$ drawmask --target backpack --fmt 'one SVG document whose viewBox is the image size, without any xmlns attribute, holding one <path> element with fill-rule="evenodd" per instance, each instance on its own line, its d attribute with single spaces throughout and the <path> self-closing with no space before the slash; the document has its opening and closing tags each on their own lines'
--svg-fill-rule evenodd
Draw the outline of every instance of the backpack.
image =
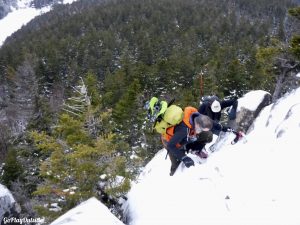
<svg viewBox="0 0 300 225">
<path fill-rule="evenodd" d="M 161 117 L 161 118 L 156 121 L 154 125 L 154 129 L 157 130 L 155 131 L 161 134 L 165 134 L 167 129 L 180 123 L 183 119 L 183 111 L 181 107 L 174 105 L 170 105 L 172 106 L 169 106 Z"/>
<path fill-rule="evenodd" d="M 148 117 L 151 122 L 154 122 L 153 129 L 157 132 L 161 134 L 165 134 L 167 129 L 178 124 L 182 121 L 183 117 L 183 110 L 178 106 L 172 104 L 173 102 L 168 103 L 165 101 L 159 101 L 157 97 L 152 97 L 150 101 L 147 103 L 148 113 Z"/>
<path fill-rule="evenodd" d="M 192 114 L 198 112 L 198 110 L 196 108 L 189 106 L 184 108 L 183 116 L 182 120 L 188 128 L 192 129 L 192 123 L 191 125 L 190 119 Z M 164 145 L 165 147 L 166 145 L 166 143 L 170 141 L 170 140 L 174 134 L 174 127 L 170 126 L 165 133 L 162 134 L 162 141 Z"/>
</svg>

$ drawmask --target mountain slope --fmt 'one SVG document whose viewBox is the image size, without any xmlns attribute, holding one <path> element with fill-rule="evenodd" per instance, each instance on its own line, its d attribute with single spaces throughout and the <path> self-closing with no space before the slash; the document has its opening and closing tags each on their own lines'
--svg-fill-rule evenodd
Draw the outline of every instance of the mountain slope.
<svg viewBox="0 0 300 225">
<path fill-rule="evenodd" d="M 31 20 L 32 19 L 42 13 L 50 10 L 50 8 L 48 7 L 41 9 L 42 10 L 38 9 L 27 7 L 29 8 L 24 8 L 16 10 L 8 14 L 7 16 L 0 20 L 0 31 L 1 29 L 0 38 L 0 46 L 2 45 L 6 38 L 16 31 Z"/>
<path fill-rule="evenodd" d="M 228 133 L 219 151 L 212 153 L 206 162 L 187 169 L 182 163 L 173 177 L 169 177 L 170 161 L 165 159 L 166 153 L 164 149 L 158 152 L 154 158 L 147 164 L 136 183 L 132 187 L 128 195 L 128 200 L 124 205 L 124 212 L 127 217 L 127 224 L 132 225 L 173 224 L 200 225 L 238 225 L 242 224 L 257 225 L 280 225 L 284 224 L 293 225 L 299 224 L 300 218 L 298 211 L 300 199 L 298 176 L 300 154 L 297 147 L 300 127 L 300 87 L 280 99 L 274 104 L 265 107 L 253 124 L 253 130 L 245 137 L 247 138 L 231 146 L 230 142 L 235 136 Z M 56 220 L 51 224 L 83 224 L 90 213 L 102 214 L 103 210 L 95 206 L 92 211 L 91 204 L 85 204 L 86 207 L 77 207 Z M 256 91 L 249 93 L 239 100 L 239 109 L 244 108 L 254 110 L 265 93 L 261 91 Z M 118 224 L 117 221 L 106 220 L 106 225 Z M 197 156 L 190 155 L 197 162 Z M 103 221 L 103 217 L 99 221 L 99 225 Z M 92 218 L 89 222 L 95 222 Z"/>
<path fill-rule="evenodd" d="M 262 76 L 261 68 L 256 58 L 258 49 L 272 44 L 274 38 L 281 40 L 288 38 L 295 28 L 291 20 L 287 15 L 287 9 L 295 5 L 292 0 L 274 1 L 274 6 L 270 6 L 268 1 L 221 0 L 213 1 L 176 0 L 158 1 L 142 0 L 119 1 L 92 0 L 90 1 L 80 1 L 68 6 L 55 6 L 54 10 L 37 17 L 8 38 L 0 50 L 0 106 L 4 116 L 0 115 L 0 120 L 11 126 L 19 127 L 14 121 L 20 120 L 26 125 L 42 113 L 55 117 L 64 100 L 70 96 L 70 87 L 75 86 L 81 77 L 86 77 L 90 72 L 96 75 L 103 107 L 115 109 L 135 78 L 141 87 L 137 94 L 140 103 L 137 113 L 142 115 L 141 102 L 153 94 L 169 98 L 174 97 L 181 100 L 180 104 L 198 104 L 199 83 L 197 75 L 201 72 L 205 73 L 204 93 L 216 92 L 221 96 L 227 96 L 233 93 L 242 95 L 244 90 L 265 89 L 271 93 L 276 79 L 271 75 Z M 37 86 L 30 96 L 24 94 L 25 90 L 15 93 L 15 87 L 19 85 L 16 81 L 22 80 L 22 76 L 27 73 Z M 32 110 L 39 108 L 38 112 L 30 112 L 31 118 L 24 118 L 15 107 L 17 99 L 29 99 L 34 103 Z M 52 125 L 39 121 L 35 124 L 41 123 L 47 128 Z M 46 105 L 41 111 L 39 101 Z M 49 118 L 49 124 L 57 118 Z M 287 37 L 280 37 L 282 31 Z M 134 141 L 140 137 L 133 136 Z M 126 123 L 121 125 L 123 127 L 127 127 Z M 131 114 L 121 112 L 118 114 Z"/>
<path fill-rule="evenodd" d="M 52 0 L 45 1 L 41 4 L 39 0 L 28 0 L 24 1 L 21 0 L 17 1 L 8 2 L 0 7 L 1 9 L 6 9 L 3 14 L 0 18 L 0 31 L 1 29 L 0 38 L 0 48 L 6 38 L 19 29 L 27 24 L 31 20 L 37 16 L 44 13 L 48 12 L 51 8 L 52 3 L 53 4 L 57 2 Z M 70 4 L 77 0 L 62 0 L 61 2 L 64 4 Z"/>
<path fill-rule="evenodd" d="M 298 224 L 300 220 L 298 212 L 300 199 L 298 177 L 300 153 L 297 146 L 300 127 L 300 87 L 275 103 L 265 108 L 254 123 L 254 128 L 247 136 L 247 143 L 240 142 L 235 145 L 230 145 L 233 136 L 228 136 L 220 151 L 213 153 L 204 164 L 198 164 L 194 167 L 188 169 L 181 165 L 173 177 L 168 176 L 170 165 L 169 160 L 165 160 L 166 150 L 160 151 L 146 167 L 138 182 L 132 188 L 128 195 L 127 211 L 130 225 L 151 224 L 216 224 L 220 225 L 225 224 L 266 224 L 271 225 L 291 224 Z M 190 156 L 195 159 L 195 155 Z"/>
</svg>

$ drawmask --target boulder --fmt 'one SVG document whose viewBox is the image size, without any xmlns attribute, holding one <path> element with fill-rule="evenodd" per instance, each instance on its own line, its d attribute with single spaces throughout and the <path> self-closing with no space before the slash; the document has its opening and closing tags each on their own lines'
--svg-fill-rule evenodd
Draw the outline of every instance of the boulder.
<svg viewBox="0 0 300 225">
<path fill-rule="evenodd" d="M 259 114 L 263 108 L 272 103 L 272 97 L 270 93 L 264 91 L 258 90 L 256 91 L 251 91 L 246 94 L 241 98 L 238 101 L 237 117 L 236 119 L 237 127 L 245 133 L 250 131 L 249 129 L 256 118 Z"/>
</svg>

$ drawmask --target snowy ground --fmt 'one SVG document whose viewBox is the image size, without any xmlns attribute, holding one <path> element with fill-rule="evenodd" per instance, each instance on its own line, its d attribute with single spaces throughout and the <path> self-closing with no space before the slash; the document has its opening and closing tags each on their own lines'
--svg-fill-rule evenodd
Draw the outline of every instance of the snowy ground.
<svg viewBox="0 0 300 225">
<path fill-rule="evenodd" d="M 10 192 L 4 185 L 0 184 L 0 223 L 2 218 L 5 212 L 10 209 L 15 201 L 11 193 Z"/>
<path fill-rule="evenodd" d="M 39 15 L 47 12 L 51 10 L 51 7 L 45 7 L 41 9 L 37 9 L 29 7 L 29 2 L 32 0 L 19 0 L 17 8 L 12 8 L 12 12 L 10 12 L 7 16 L 0 20 L 0 48 L 3 43 L 4 43 L 5 39 L 26 24 L 35 17 Z M 77 0 L 64 0 L 62 4 L 70 4 Z"/>
<path fill-rule="evenodd" d="M 131 219 L 131 225 L 163 224 L 182 225 L 216 224 L 221 225 L 225 224 L 236 225 L 246 224 L 267 225 L 300 225 L 300 219 L 300 185 L 298 181 L 300 168 L 300 157 L 298 136 L 300 132 L 300 88 L 290 95 L 283 98 L 278 102 L 265 108 L 256 121 L 254 129 L 247 137 L 247 143 L 241 142 L 231 146 L 230 142 L 234 137 L 230 134 L 223 146 L 219 151 L 212 154 L 205 163 L 188 169 L 181 165 L 173 177 L 169 177 L 170 161 L 165 159 L 166 154 L 165 150 L 160 151 L 146 167 L 138 183 L 134 184 L 128 195 L 127 211 Z M 242 99 L 238 104 L 249 106 L 253 100 L 262 98 L 260 92 L 254 92 L 258 95 L 255 99 L 252 93 Z M 195 155 L 190 156 L 195 159 Z"/>
<path fill-rule="evenodd" d="M 128 195 L 128 200 L 124 208 L 129 218 L 128 225 L 256 225 L 300 225 L 300 219 L 300 185 L 298 181 L 300 168 L 300 157 L 298 136 L 300 129 L 300 87 L 276 103 L 265 108 L 255 122 L 254 130 L 246 136 L 246 140 L 238 142 L 235 146 L 230 144 L 235 135 L 228 134 L 220 150 L 215 152 L 202 164 L 198 164 L 188 169 L 181 165 L 173 177 L 169 177 L 170 161 L 165 159 L 166 151 L 161 149 L 145 168 L 138 181 L 134 183 Z M 95 199 L 90 199 L 56 220 L 50 225 L 62 225 L 97 224 L 114 225 L 122 223 L 115 218 L 104 205 Z M 263 92 L 255 91 L 247 95 L 239 101 L 240 106 L 246 106 L 255 109 L 254 104 L 259 104 L 258 99 L 262 99 Z M 196 162 L 197 156 L 190 155 Z"/>
<path fill-rule="evenodd" d="M 300 225 L 300 185 L 298 181 L 300 168 L 299 136 L 300 130 L 300 88 L 288 95 L 275 104 L 269 106 L 264 109 L 255 123 L 254 130 L 248 135 L 246 143 L 240 142 L 235 145 L 230 145 L 233 135 L 228 136 L 221 150 L 212 154 L 204 164 L 198 164 L 194 167 L 186 169 L 182 164 L 173 177 L 169 177 L 170 161 L 165 159 L 166 151 L 162 149 L 146 167 L 139 180 L 132 188 L 128 195 L 128 204 L 126 209 L 131 219 L 130 225 L 169 225 L 195 225 L 204 224 L 231 225 Z M 56 220 L 53 224 L 104 224 L 108 225 L 123 224 L 110 214 L 109 210 L 95 199 L 91 199 Z M 0 47 L 8 36 L 9 36 L 39 14 L 49 11 L 50 7 L 39 10 L 28 7 L 25 0 L 22 5 L 0 21 Z M 240 100 L 240 105 L 250 106 L 261 98 L 260 94 L 256 96 L 251 93 L 248 97 Z M 0 185 L 0 198 L 4 192 Z M 72 3 L 72 0 L 68 0 L 63 3 Z M 195 156 L 190 156 L 196 160 Z"/>
<path fill-rule="evenodd" d="M 82 225 L 86 224 L 93 225 L 99 224 L 97 225 L 124 225 L 121 221 L 112 214 L 111 213 L 106 206 L 105 206 L 99 201 L 95 198 L 92 198 L 84 202 L 75 208 L 69 211 L 65 214 L 54 221 L 51 225 Z"/>
</svg>

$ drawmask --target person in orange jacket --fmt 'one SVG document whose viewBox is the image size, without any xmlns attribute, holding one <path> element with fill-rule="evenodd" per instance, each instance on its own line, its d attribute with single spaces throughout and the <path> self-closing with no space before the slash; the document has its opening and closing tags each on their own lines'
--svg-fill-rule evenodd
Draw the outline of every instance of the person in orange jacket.
<svg viewBox="0 0 300 225">
<path fill-rule="evenodd" d="M 207 116 L 203 115 L 198 112 L 196 108 L 192 107 L 186 107 L 184 110 L 184 116 L 182 122 L 175 126 L 168 128 L 166 134 L 162 134 L 162 140 L 164 145 L 168 152 L 171 163 L 170 176 L 173 176 L 180 163 L 183 162 L 186 167 L 194 166 L 194 162 L 191 158 L 186 155 L 187 150 L 191 150 L 201 157 L 203 147 L 208 143 L 212 141 L 213 137 L 211 130 L 214 124 L 214 122 Z"/>
</svg>

